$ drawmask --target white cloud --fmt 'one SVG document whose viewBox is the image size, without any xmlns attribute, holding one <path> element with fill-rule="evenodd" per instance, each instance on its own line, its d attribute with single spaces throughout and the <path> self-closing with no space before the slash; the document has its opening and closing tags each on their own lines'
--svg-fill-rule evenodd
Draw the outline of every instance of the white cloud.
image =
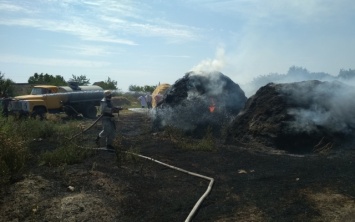
<svg viewBox="0 0 355 222">
<path fill-rule="evenodd" d="M 91 9 L 98 12 L 102 15 L 113 16 L 123 18 L 127 17 L 134 18 L 141 18 L 140 15 L 146 6 L 135 1 L 125 0 L 115 1 L 117 0 L 86 0 L 82 2 L 90 6 L 94 6 Z"/>
<path fill-rule="evenodd" d="M 25 26 L 55 32 L 60 32 L 76 36 L 84 40 L 107 42 L 128 45 L 137 45 L 136 41 L 120 37 L 123 36 L 134 35 L 140 37 L 159 37 L 164 38 L 172 42 L 189 41 L 198 38 L 195 33 L 198 29 L 178 24 L 170 23 L 156 19 L 154 14 L 150 14 L 150 10 L 143 10 L 149 8 L 149 4 L 129 1 L 97 0 L 81 0 L 76 1 L 70 0 L 62 1 L 54 0 L 52 1 L 34 1 L 33 4 L 25 4 L 26 1 L 9 4 L 0 5 L 0 11 L 9 12 L 24 10 L 28 11 L 35 10 L 39 12 L 34 16 L 27 16 L 24 14 L 15 14 L 12 16 L 3 16 L 0 20 L 0 24 L 10 26 Z"/>
<path fill-rule="evenodd" d="M 0 24 L 5 25 L 12 26 L 16 25 L 21 26 L 31 27 L 49 31 L 67 33 L 78 37 L 84 40 L 107 42 L 129 45 L 138 45 L 134 41 L 123 39 L 118 38 L 101 28 L 94 25 L 89 25 L 89 24 L 78 19 L 76 21 L 75 17 L 71 22 L 55 20 L 45 20 L 45 21 L 38 19 L 22 18 L 24 19 L 0 19 Z"/>
<path fill-rule="evenodd" d="M 0 53 L 0 62 L 5 63 L 26 64 L 31 65 L 52 66 L 73 67 L 94 68 L 98 68 L 107 66 L 111 63 L 107 62 L 93 61 L 88 60 L 70 59 L 62 59 L 38 58 L 22 56 L 12 55 L 1 55 Z"/>
<path fill-rule="evenodd" d="M 9 13 L 15 13 L 13 12 L 20 13 L 26 13 L 31 14 L 37 11 L 38 10 L 31 10 L 25 7 L 20 6 L 22 5 L 18 5 L 8 2 L 0 2 L 0 12 L 4 13 L 8 12 Z"/>
<path fill-rule="evenodd" d="M 320 22 L 326 19 L 330 19 L 336 16 L 342 15 L 345 13 L 352 13 L 355 8 L 355 2 L 352 0 L 297 0 L 246 0 L 228 0 L 224 1 L 216 0 L 191 0 L 196 4 L 217 12 L 227 14 L 234 17 L 236 15 L 242 17 L 248 21 L 267 21 L 268 19 L 277 20 L 281 20 L 288 19 L 297 22 Z"/>
<path fill-rule="evenodd" d="M 119 31 L 123 31 L 124 33 L 133 34 L 140 36 L 147 37 L 160 37 L 168 39 L 172 41 L 193 40 L 197 38 L 196 34 L 197 29 L 177 24 L 162 22 L 155 21 L 155 24 L 147 22 L 148 21 L 142 22 L 133 22 L 118 18 L 114 17 L 106 16 L 101 16 L 102 21 L 104 21 L 108 23 L 111 29 Z"/>
<path fill-rule="evenodd" d="M 90 56 L 106 56 L 111 55 L 116 53 L 118 52 L 112 52 L 108 47 L 93 45 L 61 45 L 57 47 L 61 48 L 57 51 L 61 51 L 66 53 L 67 54 L 75 55 Z"/>
</svg>

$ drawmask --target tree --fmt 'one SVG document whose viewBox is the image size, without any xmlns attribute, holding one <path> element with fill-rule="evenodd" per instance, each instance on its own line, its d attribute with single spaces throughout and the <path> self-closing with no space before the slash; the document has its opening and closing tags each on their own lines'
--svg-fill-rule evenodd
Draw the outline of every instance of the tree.
<svg viewBox="0 0 355 222">
<path fill-rule="evenodd" d="M 13 86 L 14 82 L 12 80 L 8 79 L 5 78 L 5 74 L 1 73 L 1 70 L 0 73 L 0 97 L 5 96 L 3 95 L 7 95 L 9 96 L 13 94 L 13 89 L 14 91 Z"/>
<path fill-rule="evenodd" d="M 130 85 L 129 87 L 129 91 L 136 92 L 148 92 L 152 93 L 155 90 L 156 86 L 150 86 L 146 85 L 144 86 Z"/>
<path fill-rule="evenodd" d="M 309 72 L 306 68 L 294 66 L 291 66 L 288 71 L 287 75 L 294 76 L 306 76 L 310 74 Z"/>
<path fill-rule="evenodd" d="M 143 87 L 143 91 L 146 92 L 152 93 L 155 89 L 157 86 L 156 85 L 154 86 L 150 86 L 146 85 Z"/>
<path fill-rule="evenodd" d="M 355 77 L 355 70 L 350 69 L 348 70 L 341 69 L 338 75 L 338 78 L 342 79 L 347 80 L 351 79 Z"/>
<path fill-rule="evenodd" d="M 106 89 L 111 90 L 117 90 L 117 81 L 113 80 L 112 81 L 110 77 L 107 77 L 109 78 L 105 81 L 102 81 L 98 83 L 95 84 L 101 87 L 106 90 Z"/>
<path fill-rule="evenodd" d="M 135 85 L 130 85 L 129 87 L 129 91 L 133 91 L 132 92 L 134 91 L 139 92 L 143 91 L 143 87 Z"/>
<path fill-rule="evenodd" d="M 35 73 L 33 76 L 29 77 L 28 82 L 28 83 L 33 84 L 47 84 L 59 86 L 67 85 L 67 83 L 62 76 L 58 75 L 55 76 L 47 74 L 46 72 L 46 74 L 40 73 L 42 74 Z"/>
<path fill-rule="evenodd" d="M 79 86 L 86 86 L 90 84 L 90 79 L 86 79 L 88 78 L 84 75 L 77 76 L 73 75 L 72 74 L 72 78 L 69 79 L 69 81 L 74 82 L 78 82 Z"/>
</svg>

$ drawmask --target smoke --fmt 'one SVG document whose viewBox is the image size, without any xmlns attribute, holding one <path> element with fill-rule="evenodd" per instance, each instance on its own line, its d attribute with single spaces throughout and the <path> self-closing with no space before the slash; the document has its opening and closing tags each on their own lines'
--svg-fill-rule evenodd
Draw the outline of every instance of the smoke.
<svg viewBox="0 0 355 222">
<path fill-rule="evenodd" d="M 192 90 L 195 89 L 203 88 L 205 92 L 209 95 L 213 95 L 212 96 L 221 94 L 226 86 L 227 82 L 226 78 L 221 78 L 221 73 L 216 71 L 207 72 L 205 71 L 200 71 L 199 73 L 193 72 L 188 72 L 191 77 L 189 81 L 189 89 L 188 93 L 193 95 L 196 90 Z M 227 76 L 228 80 L 232 81 L 228 77 Z"/>
<path fill-rule="evenodd" d="M 155 123 L 159 125 L 158 127 L 162 127 L 171 126 L 178 129 L 182 130 L 186 132 L 192 131 L 196 129 L 196 127 L 202 123 L 211 122 L 210 119 L 209 113 L 207 113 L 207 108 L 205 112 L 204 110 L 198 109 L 191 104 L 182 103 L 172 107 L 167 106 L 162 109 L 156 109 L 151 113 Z M 198 116 L 198 118 L 194 117 Z"/>
<path fill-rule="evenodd" d="M 330 82 L 309 81 L 305 82 L 301 82 L 297 88 L 294 84 L 284 85 L 281 91 L 287 95 L 291 103 L 296 104 L 296 107 L 288 109 L 288 114 L 294 116 L 295 121 L 291 122 L 289 126 L 291 129 L 297 132 L 305 132 L 309 133 L 316 132 L 319 130 L 325 130 L 331 133 L 341 133 L 348 134 L 353 132 L 355 128 L 355 104 L 354 100 L 355 96 L 355 89 L 352 87 L 339 82 Z"/>
<path fill-rule="evenodd" d="M 192 77 L 194 75 L 205 77 L 207 79 L 203 84 L 205 88 L 209 95 L 218 95 L 222 93 L 224 88 L 226 85 L 226 80 L 220 76 L 222 70 L 227 64 L 227 58 L 225 50 L 221 45 L 216 49 L 215 58 L 213 59 L 205 59 L 195 66 L 192 69 L 189 73 Z M 194 79 L 191 77 L 190 84 L 194 84 Z M 200 79 L 202 78 L 198 78 L 197 84 L 201 84 Z M 189 92 L 189 94 L 192 94 L 191 97 L 194 97 L 193 92 Z M 229 82 L 229 77 L 227 77 Z"/>
<path fill-rule="evenodd" d="M 213 59 L 206 59 L 200 62 L 200 63 L 193 67 L 191 71 L 192 71 L 197 74 L 201 74 L 205 73 L 216 72 L 216 71 L 221 72 L 222 69 L 226 66 L 227 62 L 226 63 L 227 59 L 225 53 L 225 51 L 223 47 L 218 47 L 216 53 L 215 58 Z"/>
<path fill-rule="evenodd" d="M 255 93 L 260 87 L 264 86 L 269 83 L 291 83 L 310 80 L 331 81 L 337 80 L 342 81 L 336 77 L 326 73 L 322 72 L 311 72 L 304 68 L 300 67 L 293 66 L 289 68 L 288 73 L 282 74 L 274 73 L 270 73 L 266 75 L 260 75 L 252 80 L 253 81 L 241 85 L 247 96 L 249 97 L 255 94 Z"/>
<path fill-rule="evenodd" d="M 211 72 L 209 73 L 204 71 L 199 73 L 192 72 L 186 73 L 184 77 L 176 81 L 165 93 L 163 101 L 158 108 L 155 114 L 156 120 L 157 123 L 162 126 L 172 126 L 187 131 L 203 128 L 207 125 L 213 125 L 215 129 L 219 128 L 224 122 L 229 120 L 230 116 L 236 115 L 244 105 L 247 99 L 239 86 L 228 77 L 219 72 Z M 210 112 L 210 106 L 212 105 L 216 107 L 214 112 Z"/>
</svg>

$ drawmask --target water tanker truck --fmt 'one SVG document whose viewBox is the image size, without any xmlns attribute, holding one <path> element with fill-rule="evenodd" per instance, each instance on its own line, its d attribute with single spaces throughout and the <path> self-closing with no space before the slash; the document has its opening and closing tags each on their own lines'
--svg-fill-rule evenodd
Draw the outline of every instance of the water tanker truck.
<svg viewBox="0 0 355 222">
<path fill-rule="evenodd" d="M 69 116 L 77 116 L 79 113 L 88 118 L 95 118 L 97 115 L 97 110 L 96 106 L 100 106 L 100 101 L 104 96 L 102 88 L 94 85 L 90 86 L 79 86 L 76 82 L 71 82 L 66 86 L 38 85 L 33 87 L 30 95 L 26 95 L 14 97 L 12 101 L 9 104 L 9 109 L 10 113 L 17 114 L 21 116 L 25 115 L 29 115 L 34 118 L 38 117 L 42 119 L 44 118 L 45 113 L 55 113 L 64 112 Z"/>
</svg>

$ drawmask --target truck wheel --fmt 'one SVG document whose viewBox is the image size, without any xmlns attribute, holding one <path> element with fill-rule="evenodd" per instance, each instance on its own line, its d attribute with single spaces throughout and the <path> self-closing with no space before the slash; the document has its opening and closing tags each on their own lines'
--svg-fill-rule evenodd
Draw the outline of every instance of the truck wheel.
<svg viewBox="0 0 355 222">
<path fill-rule="evenodd" d="M 91 106 L 88 106 L 84 109 L 82 113 L 84 117 L 93 119 L 97 117 L 97 110 L 95 106 L 93 105 L 89 105 Z"/>
<path fill-rule="evenodd" d="M 37 107 L 39 108 L 35 108 L 31 115 L 32 118 L 42 120 L 44 119 L 46 111 L 43 107 Z"/>
</svg>

